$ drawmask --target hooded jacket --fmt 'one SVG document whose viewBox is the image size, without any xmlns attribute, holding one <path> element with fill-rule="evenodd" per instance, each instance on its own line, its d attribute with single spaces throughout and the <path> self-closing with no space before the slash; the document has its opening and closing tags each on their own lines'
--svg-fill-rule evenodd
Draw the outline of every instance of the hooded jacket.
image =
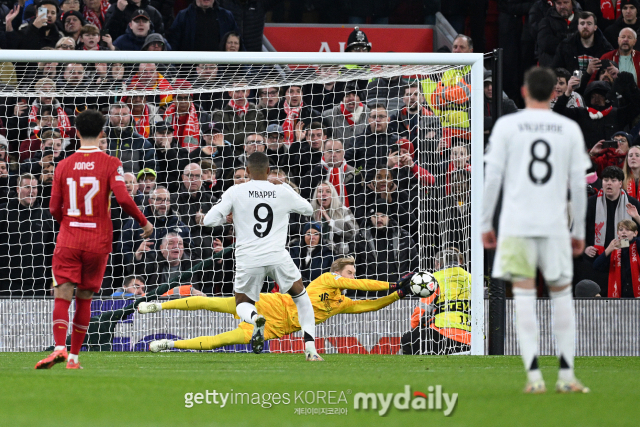
<svg viewBox="0 0 640 427">
<path fill-rule="evenodd" d="M 117 6 L 117 1 L 113 1 L 107 12 L 104 28 L 109 31 L 110 36 L 115 40 L 126 32 L 129 23 L 135 11 L 142 9 L 148 13 L 151 19 L 151 28 L 155 33 L 164 34 L 165 30 L 162 15 L 154 7 L 149 4 L 149 0 L 142 0 L 138 7 L 132 0 L 128 0 L 128 4 L 122 12 Z"/>
<path fill-rule="evenodd" d="M 196 11 L 197 7 L 193 2 L 185 9 L 179 12 L 174 21 L 167 35 L 170 42 L 174 50 L 183 51 L 191 51 L 195 50 L 196 40 L 195 42 L 196 32 Z M 217 16 L 219 27 L 219 37 L 221 41 L 224 35 L 231 31 L 241 33 L 231 12 L 221 7 L 214 3 L 214 7 L 218 7 Z"/>
<path fill-rule="evenodd" d="M 144 47 L 154 41 L 162 41 L 165 45 L 165 50 L 171 50 L 171 46 L 160 34 L 151 32 L 145 37 L 135 35 L 129 26 L 127 27 L 126 32 L 115 40 L 112 44 L 120 50 L 139 51 L 143 50 Z M 147 39 L 151 36 L 156 36 L 149 40 Z"/>
<path fill-rule="evenodd" d="M 577 31 L 578 21 L 577 13 L 581 11 L 580 7 L 574 4 L 573 13 L 573 20 L 568 24 L 566 19 L 559 15 L 555 7 L 550 8 L 540 22 L 537 37 L 539 61 L 540 66 L 552 66 L 557 47 L 566 37 Z"/>
</svg>

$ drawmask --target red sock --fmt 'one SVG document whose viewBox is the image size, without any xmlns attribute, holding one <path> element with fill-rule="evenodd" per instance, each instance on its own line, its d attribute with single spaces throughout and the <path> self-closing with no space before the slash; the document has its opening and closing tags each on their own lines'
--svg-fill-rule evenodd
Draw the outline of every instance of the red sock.
<svg viewBox="0 0 640 427">
<path fill-rule="evenodd" d="M 91 299 L 81 299 L 76 297 L 75 313 L 73 321 L 71 339 L 71 348 L 70 353 L 73 354 L 78 355 L 86 334 L 90 320 L 91 314 Z"/>
<path fill-rule="evenodd" d="M 69 309 L 71 302 L 61 298 L 55 298 L 54 302 L 53 319 L 53 332 L 55 344 L 57 346 L 66 346 L 66 341 L 69 324 Z"/>
</svg>

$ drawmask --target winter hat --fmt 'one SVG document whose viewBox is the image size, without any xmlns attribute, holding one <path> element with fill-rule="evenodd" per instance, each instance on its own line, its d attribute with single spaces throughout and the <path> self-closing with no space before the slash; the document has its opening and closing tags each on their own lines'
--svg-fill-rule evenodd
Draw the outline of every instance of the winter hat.
<svg viewBox="0 0 640 427">
<path fill-rule="evenodd" d="M 70 10 L 63 14 L 61 18 L 61 22 L 64 24 L 66 20 L 69 16 L 73 16 L 77 17 L 80 21 L 82 26 L 86 25 L 86 21 L 84 17 L 80 12 L 72 10 Z"/>
<path fill-rule="evenodd" d="M 307 231 L 312 228 L 316 229 L 320 234 L 322 231 L 322 227 L 321 223 L 314 221 L 313 221 L 305 224 L 303 228 L 303 234 L 306 234 Z"/>
<path fill-rule="evenodd" d="M 581 297 L 592 298 L 601 293 L 601 289 L 599 285 L 593 281 L 589 280 L 583 280 L 578 282 L 575 289 L 575 297 Z"/>
<path fill-rule="evenodd" d="M 369 208 L 369 216 L 372 216 L 378 213 L 384 215 L 388 215 L 388 202 L 384 199 L 377 199 L 375 205 Z"/>
<path fill-rule="evenodd" d="M 155 33 L 150 33 L 146 38 L 143 45 L 142 50 L 146 51 L 148 46 L 152 43 L 156 42 L 164 44 L 163 45 L 163 50 L 167 50 L 166 45 L 166 43 L 164 39 L 161 34 Z"/>
</svg>

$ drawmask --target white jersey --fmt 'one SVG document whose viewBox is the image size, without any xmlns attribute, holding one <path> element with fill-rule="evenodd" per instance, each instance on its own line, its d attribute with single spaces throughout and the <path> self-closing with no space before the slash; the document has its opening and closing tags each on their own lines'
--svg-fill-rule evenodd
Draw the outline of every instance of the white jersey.
<svg viewBox="0 0 640 427">
<path fill-rule="evenodd" d="M 550 110 L 540 109 L 526 109 L 499 119 L 494 126 L 484 158 L 486 165 L 485 192 L 482 222 L 482 232 L 492 230 L 491 224 L 501 183 L 503 187 L 502 207 L 499 228 L 500 234 L 504 236 L 568 236 L 567 200 L 569 187 L 571 187 L 572 208 L 575 218 L 573 236 L 580 239 L 584 238 L 586 209 L 586 170 L 592 166 L 587 154 L 582 133 L 577 123 Z"/>
<path fill-rule="evenodd" d="M 313 209 L 310 203 L 299 195 L 287 184 L 275 185 L 267 181 L 253 180 L 242 184 L 235 185 L 224 192 L 219 203 L 212 207 L 205 217 L 203 225 L 214 226 L 225 224 L 228 213 L 233 213 L 233 221 L 236 237 L 236 262 L 238 266 L 243 268 L 262 267 L 279 263 L 287 259 L 290 255 L 286 249 L 290 211 L 306 216 L 312 215 Z"/>
</svg>

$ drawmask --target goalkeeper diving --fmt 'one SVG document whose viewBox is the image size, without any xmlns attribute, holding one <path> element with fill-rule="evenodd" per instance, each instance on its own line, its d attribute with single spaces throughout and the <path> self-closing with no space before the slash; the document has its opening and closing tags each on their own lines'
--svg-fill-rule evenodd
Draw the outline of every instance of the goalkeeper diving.
<svg viewBox="0 0 640 427">
<path fill-rule="evenodd" d="M 392 283 L 366 279 L 355 279 L 355 260 L 350 257 L 337 259 L 331 266 L 330 272 L 323 274 L 311 282 L 306 289 L 312 302 L 316 325 L 337 314 L 354 314 L 379 310 L 408 295 L 413 295 L 409 287 L 413 273 L 408 273 L 397 282 Z M 266 319 L 264 339 L 271 340 L 301 330 L 296 306 L 290 295 L 277 293 L 262 293 L 255 306 Z M 175 348 L 180 349 L 209 350 L 228 345 L 251 343 L 254 325 L 242 321 L 236 329 L 213 336 L 205 336 L 184 340 L 171 340 L 165 339 L 153 341 L 149 344 L 149 350 L 155 352 Z M 141 302 L 138 307 L 138 313 L 153 313 L 163 310 L 173 309 L 182 310 L 207 310 L 232 314 L 237 318 L 235 298 L 195 296 L 166 302 Z M 374 300 L 354 300 L 343 295 L 343 290 L 378 291 L 390 291 L 389 295 Z"/>
</svg>

